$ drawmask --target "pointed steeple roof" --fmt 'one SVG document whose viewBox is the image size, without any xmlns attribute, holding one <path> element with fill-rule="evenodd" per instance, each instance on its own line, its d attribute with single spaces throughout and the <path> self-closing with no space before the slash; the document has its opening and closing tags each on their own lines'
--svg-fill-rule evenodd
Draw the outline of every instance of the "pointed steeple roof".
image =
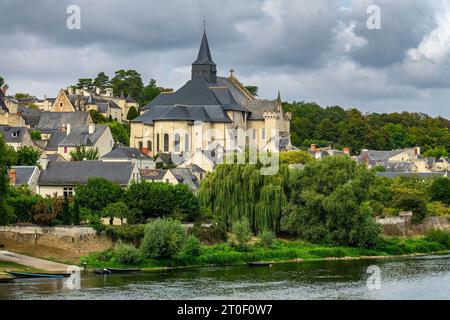
<svg viewBox="0 0 450 320">
<path fill-rule="evenodd" d="M 197 60 L 192 63 L 195 65 L 215 65 L 215 64 L 212 59 L 210 50 L 206 33 L 206 29 L 204 31 L 199 51 L 198 55 Z"/>
</svg>

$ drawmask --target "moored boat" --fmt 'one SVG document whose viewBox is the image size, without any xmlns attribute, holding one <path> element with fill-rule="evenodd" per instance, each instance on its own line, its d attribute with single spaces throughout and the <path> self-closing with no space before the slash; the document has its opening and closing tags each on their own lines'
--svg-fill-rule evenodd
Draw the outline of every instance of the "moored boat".
<svg viewBox="0 0 450 320">
<path fill-rule="evenodd" d="M 132 273 L 139 272 L 142 270 L 140 269 L 125 269 L 111 268 L 107 268 L 105 269 L 111 272 L 109 273 L 116 273 L 121 274 Z"/>
<path fill-rule="evenodd" d="M 12 272 L 7 272 L 11 275 L 12 275 L 17 278 L 66 278 L 71 276 L 71 274 L 69 273 L 41 273 L 21 272 L 14 272 L 10 271 Z"/>
<path fill-rule="evenodd" d="M 273 263 L 261 262 L 250 262 L 246 264 L 250 267 L 272 267 L 273 265 Z"/>
</svg>

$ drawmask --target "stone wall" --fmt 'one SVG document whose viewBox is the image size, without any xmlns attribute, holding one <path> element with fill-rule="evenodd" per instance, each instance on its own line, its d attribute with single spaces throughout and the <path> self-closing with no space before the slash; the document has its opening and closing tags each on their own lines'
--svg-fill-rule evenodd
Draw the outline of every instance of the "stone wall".
<svg viewBox="0 0 450 320">
<path fill-rule="evenodd" d="M 450 231 L 450 217 L 429 217 L 425 218 L 421 224 L 416 225 L 411 223 L 411 217 L 388 217 L 381 219 L 377 219 L 377 221 L 381 226 L 385 235 L 392 236 L 410 236 L 421 235 L 425 234 L 428 230 L 437 229 L 445 230 Z"/>
<path fill-rule="evenodd" d="M 46 227 L 31 225 L 13 225 L 0 227 L 0 245 L 6 250 L 10 250 L 20 252 L 32 252 L 36 251 L 37 256 L 41 252 L 46 252 L 50 256 L 65 258 L 74 258 L 94 252 L 103 251 L 112 247 L 112 241 L 103 236 L 98 236 L 95 230 L 90 227 L 68 226 Z"/>
</svg>

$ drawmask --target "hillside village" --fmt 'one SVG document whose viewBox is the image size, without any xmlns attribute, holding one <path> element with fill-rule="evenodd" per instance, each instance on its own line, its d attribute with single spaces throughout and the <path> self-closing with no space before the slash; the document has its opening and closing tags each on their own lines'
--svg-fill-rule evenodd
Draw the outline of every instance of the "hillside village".
<svg viewBox="0 0 450 320">
<path fill-rule="evenodd" d="M 258 99 L 236 78 L 233 69 L 228 77 L 218 76 L 216 65 L 212 59 L 207 37 L 204 32 L 197 59 L 192 64 L 191 79 L 176 91 L 163 92 L 146 105 L 141 105 L 130 97 L 123 94 L 115 96 L 111 88 L 76 88 L 72 86 L 60 90 L 55 97 L 39 99 L 32 97 L 18 99 L 10 96 L 7 83 L 0 89 L 0 132 L 6 144 L 17 150 L 24 147 L 30 147 L 40 151 L 39 161 L 33 166 L 13 166 L 7 171 L 12 186 L 28 185 L 32 191 L 42 196 L 71 196 L 77 185 L 86 183 L 90 177 L 102 177 L 126 187 L 134 181 L 166 182 L 172 184 L 185 184 L 195 193 L 208 172 L 212 172 L 226 154 L 234 151 L 243 152 L 250 144 L 260 152 L 279 152 L 299 149 L 291 144 L 290 131 L 292 114 L 283 110 L 280 93 L 272 100 Z M 321 148 L 312 143 L 306 151 L 315 159 L 319 160 L 331 156 L 346 155 L 369 168 L 377 168 L 377 175 L 392 178 L 399 176 L 417 175 L 421 177 L 449 176 L 450 162 L 448 157 L 423 157 L 419 147 L 396 150 L 350 150 L 346 148 L 335 150 L 332 146 Z M 115 140 L 109 126 L 104 123 L 95 123 L 92 114 L 99 114 L 106 119 L 127 125 L 130 131 L 128 146 Z M 129 121 L 128 114 L 132 108 L 139 110 L 139 115 Z M 238 130 L 248 133 L 245 139 L 238 137 Z"/>
</svg>

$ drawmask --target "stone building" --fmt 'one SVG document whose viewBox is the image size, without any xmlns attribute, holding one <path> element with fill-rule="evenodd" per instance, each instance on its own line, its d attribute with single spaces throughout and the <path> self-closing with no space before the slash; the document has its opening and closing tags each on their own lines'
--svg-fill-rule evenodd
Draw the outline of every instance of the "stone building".
<svg viewBox="0 0 450 320">
<path fill-rule="evenodd" d="M 246 146 L 254 146 L 259 150 L 290 149 L 290 113 L 283 112 L 280 96 L 273 100 L 266 100 L 256 99 L 238 80 L 233 73 L 228 77 L 221 77 L 217 75 L 216 65 L 212 59 L 206 34 L 204 32 L 197 59 L 192 64 L 191 79 L 183 86 L 174 92 L 163 92 L 148 104 L 141 108 L 141 115 L 131 122 L 130 146 L 135 147 L 150 155 L 165 153 L 182 155 L 183 159 L 188 159 L 198 152 L 222 149 L 226 152 L 233 150 L 243 151 Z"/>
</svg>

